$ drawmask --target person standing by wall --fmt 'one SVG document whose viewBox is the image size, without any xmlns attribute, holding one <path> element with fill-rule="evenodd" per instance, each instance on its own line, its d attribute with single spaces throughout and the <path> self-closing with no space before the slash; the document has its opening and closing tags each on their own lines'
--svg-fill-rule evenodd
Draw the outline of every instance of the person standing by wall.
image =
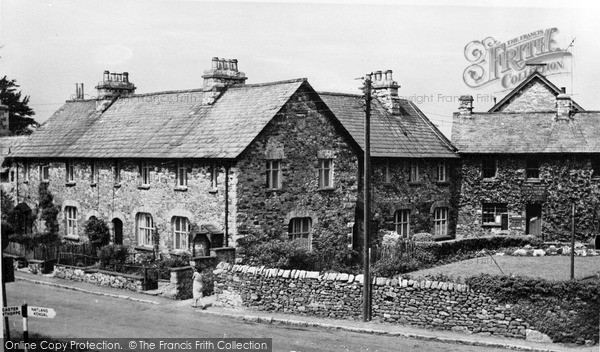
<svg viewBox="0 0 600 352">
<path fill-rule="evenodd" d="M 206 309 L 206 305 L 204 303 L 202 299 L 203 295 L 203 275 L 199 272 L 197 267 L 194 264 L 193 269 L 194 270 L 192 279 L 193 281 L 193 291 L 194 305 L 191 306 L 197 309 L 198 305 L 199 300 L 201 304 L 201 309 Z"/>
</svg>

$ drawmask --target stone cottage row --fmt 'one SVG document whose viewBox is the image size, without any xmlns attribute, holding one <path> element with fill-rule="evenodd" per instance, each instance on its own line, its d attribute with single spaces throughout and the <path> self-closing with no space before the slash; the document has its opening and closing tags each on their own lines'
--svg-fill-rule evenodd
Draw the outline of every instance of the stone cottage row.
<svg viewBox="0 0 600 352">
<path fill-rule="evenodd" d="M 123 243 L 139 251 L 159 249 L 163 253 L 207 254 L 210 248 L 276 239 L 293 240 L 310 251 L 359 249 L 362 244 L 363 202 L 364 96 L 315 91 L 305 79 L 245 85 L 246 77 L 236 66 L 213 59 L 211 69 L 204 71 L 203 89 L 135 94 L 135 86 L 128 80 L 125 84 L 106 73 L 98 86 L 98 99 L 71 99 L 31 136 L 13 146 L 8 158 L 17 168 L 14 191 L 21 210 L 35 212 L 39 205 L 39 187 L 47 188 L 61 208 L 61 234 L 68 240 L 85 241 L 80 228 L 91 217 L 103 218 L 111 225 L 113 243 Z M 405 238 L 419 232 L 429 232 L 440 238 L 468 236 L 490 231 L 534 234 L 549 240 L 562 240 L 570 222 L 567 209 L 574 200 L 583 219 L 577 235 L 585 240 L 592 237 L 597 204 L 596 156 L 600 150 L 599 133 L 594 133 L 598 114 L 585 111 L 537 71 L 487 113 L 473 113 L 472 98 L 464 95 L 453 121 L 453 145 L 427 118 L 413 101 L 398 98 L 398 83 L 392 79 L 392 71 L 377 71 L 371 76 L 374 98 L 371 105 L 372 216 L 378 227 L 396 231 Z M 42 231 L 40 224 L 29 232 Z"/>
</svg>

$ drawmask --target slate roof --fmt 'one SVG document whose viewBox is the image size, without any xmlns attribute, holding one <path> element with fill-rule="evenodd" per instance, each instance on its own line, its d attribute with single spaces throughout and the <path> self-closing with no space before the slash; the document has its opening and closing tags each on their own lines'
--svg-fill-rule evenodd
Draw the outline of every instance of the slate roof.
<svg viewBox="0 0 600 352">
<path fill-rule="evenodd" d="M 530 75 L 522 82 L 510 92 L 503 98 L 494 105 L 488 112 L 498 112 L 502 111 L 503 107 L 511 103 L 512 98 L 520 94 L 522 89 L 532 82 L 537 81 L 544 85 L 548 88 L 553 92 L 555 96 L 561 93 L 560 89 L 550 81 L 542 74 L 537 71 L 535 71 Z M 584 109 L 574 101 L 572 99 L 572 105 L 574 110 L 579 111 L 584 111 Z"/>
<path fill-rule="evenodd" d="M 211 106 L 202 103 L 206 93 L 200 90 L 177 91 L 135 95 L 118 98 L 102 112 L 96 109 L 97 100 L 68 101 L 24 142 L 14 147 L 11 153 L 11 157 L 59 158 L 235 158 L 245 149 L 289 99 L 303 84 L 308 84 L 305 79 L 260 84 L 253 84 L 231 87 Z"/>
<path fill-rule="evenodd" d="M 98 106 L 100 102 L 96 100 L 84 100 L 68 101 L 26 140 L 11 149 L 11 157 L 18 158 L 212 158 L 235 159 L 251 143 L 292 96 L 297 91 L 304 85 L 312 90 L 305 78 L 262 84 L 252 84 L 230 87 L 211 105 L 203 103 L 208 94 L 200 90 L 177 91 L 142 94 L 120 97 L 106 105 Z M 401 100 L 401 116 L 392 116 L 377 100 L 373 100 L 372 117 L 372 157 L 457 158 L 452 145 L 411 101 Z M 364 111 L 358 95 L 327 93 L 318 93 L 320 97 L 359 146 L 364 150 Z"/>
<path fill-rule="evenodd" d="M 424 115 L 412 101 L 400 99 L 401 116 L 393 116 L 388 111 L 378 100 L 374 99 L 372 104 L 371 113 L 371 156 L 377 157 L 426 158 L 454 158 L 458 157 L 454 152 L 454 147 L 444 136 Z M 365 116 L 363 98 L 359 95 L 323 92 L 318 92 L 321 98 L 363 150 L 365 145 L 364 136 L 364 120 Z"/>
<path fill-rule="evenodd" d="M 6 136 L 4 137 L 0 137 L 0 164 L 1 166 L 4 162 L 5 158 L 9 153 L 9 152 L 14 145 L 23 140 L 27 138 L 27 136 Z"/>
<path fill-rule="evenodd" d="M 473 113 L 471 117 L 462 117 L 457 114 L 454 115 L 452 134 L 452 141 L 460 154 L 476 153 L 497 154 L 563 153 L 600 153 L 600 111 L 586 111 L 574 113 L 569 121 L 556 121 L 556 113 L 550 112 L 512 113 Z"/>
</svg>

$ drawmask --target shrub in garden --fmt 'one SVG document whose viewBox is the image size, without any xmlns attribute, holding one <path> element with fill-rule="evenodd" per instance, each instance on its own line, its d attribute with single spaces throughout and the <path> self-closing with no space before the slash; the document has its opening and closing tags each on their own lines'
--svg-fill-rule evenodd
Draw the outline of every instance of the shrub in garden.
<svg viewBox="0 0 600 352">
<path fill-rule="evenodd" d="M 107 224 L 103 219 L 99 219 L 95 217 L 91 217 L 84 225 L 84 234 L 88 237 L 89 241 L 93 248 L 97 249 L 106 245 L 110 242 L 110 232 Z"/>
<path fill-rule="evenodd" d="M 432 242 L 434 241 L 434 237 L 432 234 L 428 233 L 417 233 L 412 236 L 412 240 L 415 242 Z"/>
<path fill-rule="evenodd" d="M 104 269 L 111 264 L 116 266 L 118 268 L 126 262 L 128 255 L 127 248 L 122 245 L 116 245 L 106 245 L 102 247 L 97 251 L 97 255 L 100 260 L 100 268 Z"/>
<path fill-rule="evenodd" d="M 373 276 L 386 277 L 391 277 L 398 274 L 418 270 L 421 265 L 419 261 L 413 258 L 386 257 L 386 258 L 381 259 L 374 263 L 371 269 Z"/>
<path fill-rule="evenodd" d="M 170 268 L 175 268 L 188 266 L 191 259 L 191 256 L 188 254 L 183 254 L 181 255 L 174 255 L 167 258 L 164 258 L 156 262 L 159 278 L 165 280 L 170 280 Z"/>
</svg>

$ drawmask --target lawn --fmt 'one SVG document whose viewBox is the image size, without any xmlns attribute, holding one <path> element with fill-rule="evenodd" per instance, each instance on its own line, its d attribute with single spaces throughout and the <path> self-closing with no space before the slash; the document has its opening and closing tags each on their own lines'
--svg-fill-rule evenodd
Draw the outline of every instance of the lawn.
<svg viewBox="0 0 600 352">
<path fill-rule="evenodd" d="M 484 273 L 490 274 L 507 275 L 516 275 L 560 281 L 570 279 L 570 256 L 562 256 L 527 257 L 507 256 L 493 256 L 493 260 L 488 256 L 462 261 L 409 273 L 412 278 L 423 277 L 427 275 L 437 275 L 441 274 L 455 278 L 460 278 L 461 282 L 467 277 L 473 276 Z M 600 256 L 593 257 L 575 257 L 575 279 L 581 279 L 600 274 Z"/>
</svg>

